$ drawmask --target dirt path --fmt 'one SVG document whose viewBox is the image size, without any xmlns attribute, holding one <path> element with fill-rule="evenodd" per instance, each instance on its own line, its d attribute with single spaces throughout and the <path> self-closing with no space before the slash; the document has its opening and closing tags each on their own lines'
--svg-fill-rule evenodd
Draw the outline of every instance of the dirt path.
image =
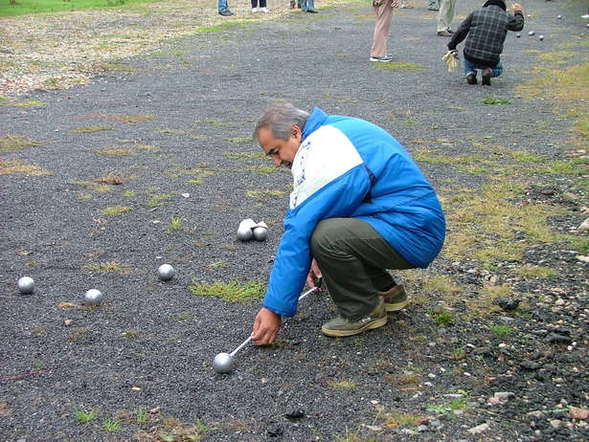
<svg viewBox="0 0 589 442">
<path fill-rule="evenodd" d="M 299 13 L 161 42 L 157 53 L 118 60 L 116 68 L 95 76 L 87 85 L 61 90 L 37 90 L 0 103 L 0 432 L 3 440 L 340 440 L 584 440 L 588 438 L 587 325 L 587 234 L 576 229 L 587 216 L 587 33 L 578 2 L 534 2 L 522 37 L 509 36 L 504 59 L 506 74 L 489 88 L 468 86 L 439 61 L 446 41 L 434 35 L 434 15 L 421 6 L 397 12 L 390 46 L 397 63 L 378 67 L 367 60 L 373 20 L 365 2 L 325 10 L 315 16 Z M 247 335 L 259 301 L 229 302 L 228 298 L 258 296 L 271 267 L 291 183 L 289 173 L 273 169 L 250 139 L 253 123 L 270 100 L 283 97 L 306 109 L 316 105 L 331 113 L 354 115 L 382 124 L 409 149 L 441 194 L 448 217 L 448 238 L 443 254 L 429 270 L 400 273 L 413 299 L 408 310 L 391 316 L 388 326 L 355 338 L 331 340 L 319 334 L 320 325 L 334 314 L 328 295 L 308 297 L 271 349 L 245 348 L 233 375 L 217 376 L 210 367 L 215 354 L 235 348 Z M 247 216 L 270 224 L 269 237 L 265 243 L 238 243 L 234 237 L 238 223 Z M 100 308 L 81 307 L 81 295 L 90 288 L 99 288 L 107 299 Z M 155 269 L 164 261 L 175 265 L 178 277 L 167 284 L 156 280 Z M 34 295 L 18 295 L 14 283 L 25 274 L 37 280 Z M 468 0 L 458 5 L 462 16 L 481 2 Z M 543 42 L 526 35 L 531 29 L 546 36 Z"/>
</svg>

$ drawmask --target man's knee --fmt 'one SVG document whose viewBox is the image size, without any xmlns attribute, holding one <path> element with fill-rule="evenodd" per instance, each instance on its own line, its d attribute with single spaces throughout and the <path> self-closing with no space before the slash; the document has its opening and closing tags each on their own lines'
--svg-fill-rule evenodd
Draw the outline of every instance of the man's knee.
<svg viewBox="0 0 589 442">
<path fill-rule="evenodd" d="M 314 231 L 311 238 L 311 250 L 314 257 L 316 257 L 326 253 L 328 250 L 332 249 L 335 237 L 338 236 L 336 232 L 338 224 L 336 219 L 326 219 L 319 222 Z"/>
</svg>

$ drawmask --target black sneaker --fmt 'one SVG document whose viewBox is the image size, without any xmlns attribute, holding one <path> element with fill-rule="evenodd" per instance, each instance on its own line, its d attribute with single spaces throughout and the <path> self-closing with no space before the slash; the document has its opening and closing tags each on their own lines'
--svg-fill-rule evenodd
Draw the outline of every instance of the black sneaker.
<svg viewBox="0 0 589 442">
<path fill-rule="evenodd" d="M 476 85 L 477 83 L 477 81 L 476 72 L 470 72 L 465 76 L 466 80 L 469 85 Z"/>
<path fill-rule="evenodd" d="M 219 10 L 219 15 L 226 16 L 231 16 L 235 15 L 234 13 L 227 9 L 228 10 L 220 11 Z"/>
<path fill-rule="evenodd" d="M 486 86 L 490 86 L 491 84 L 491 76 L 492 70 L 489 68 L 485 68 L 482 72 L 482 85 Z"/>
<path fill-rule="evenodd" d="M 311 10 L 305 10 L 305 12 L 310 13 L 317 13 L 319 12 L 313 9 L 309 9 Z"/>
</svg>

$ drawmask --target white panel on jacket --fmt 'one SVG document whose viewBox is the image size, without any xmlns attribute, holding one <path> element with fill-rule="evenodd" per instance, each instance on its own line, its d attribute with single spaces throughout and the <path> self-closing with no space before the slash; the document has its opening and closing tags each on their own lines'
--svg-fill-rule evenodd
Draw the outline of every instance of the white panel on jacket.
<svg viewBox="0 0 589 442">
<path fill-rule="evenodd" d="M 293 162 L 292 171 L 294 181 L 293 186 L 293 191 L 290 196 L 290 209 L 296 208 L 317 191 L 358 165 L 362 164 L 362 158 L 352 143 L 339 129 L 327 125 L 319 128 L 306 138 L 299 148 Z"/>
</svg>

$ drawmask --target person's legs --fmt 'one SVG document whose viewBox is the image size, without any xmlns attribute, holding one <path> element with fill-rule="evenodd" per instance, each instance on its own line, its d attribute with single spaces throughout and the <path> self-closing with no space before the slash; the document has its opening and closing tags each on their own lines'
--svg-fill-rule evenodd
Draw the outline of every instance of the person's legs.
<svg viewBox="0 0 589 442">
<path fill-rule="evenodd" d="M 373 36 L 373 42 L 371 50 L 371 57 L 383 57 L 387 55 L 387 41 L 389 36 L 391 23 L 393 14 L 393 9 L 391 6 L 391 0 L 382 0 L 382 3 L 373 7 L 376 17 L 376 21 Z"/>
<path fill-rule="evenodd" d="M 314 231 L 311 241 L 312 253 L 318 264 L 330 294 L 342 318 L 357 320 L 371 313 L 379 303 L 379 292 L 388 288 L 395 282 L 385 269 L 405 269 L 414 267 L 398 254 L 370 224 L 362 220 L 351 218 L 336 218 L 321 221 Z"/>
<path fill-rule="evenodd" d="M 258 4 L 258 0 L 251 0 L 251 4 L 252 10 L 253 12 L 257 12 Z"/>
<path fill-rule="evenodd" d="M 219 13 L 224 12 L 227 10 L 228 10 L 228 4 L 227 0 L 218 0 L 218 11 Z"/>
<path fill-rule="evenodd" d="M 315 11 L 314 2 L 314 0 L 307 0 L 306 11 L 308 12 L 312 11 Z"/>
<path fill-rule="evenodd" d="M 437 28 L 437 32 L 446 32 L 450 30 L 450 25 L 454 17 L 455 7 L 455 0 L 440 0 L 440 6 L 439 10 Z"/>
<path fill-rule="evenodd" d="M 496 77 L 500 76 L 503 72 L 503 67 L 500 61 L 492 70 L 491 77 Z"/>
<path fill-rule="evenodd" d="M 475 65 L 468 60 L 469 59 L 464 58 L 464 69 L 465 77 L 468 83 L 472 85 L 477 84 L 477 69 Z"/>
</svg>

